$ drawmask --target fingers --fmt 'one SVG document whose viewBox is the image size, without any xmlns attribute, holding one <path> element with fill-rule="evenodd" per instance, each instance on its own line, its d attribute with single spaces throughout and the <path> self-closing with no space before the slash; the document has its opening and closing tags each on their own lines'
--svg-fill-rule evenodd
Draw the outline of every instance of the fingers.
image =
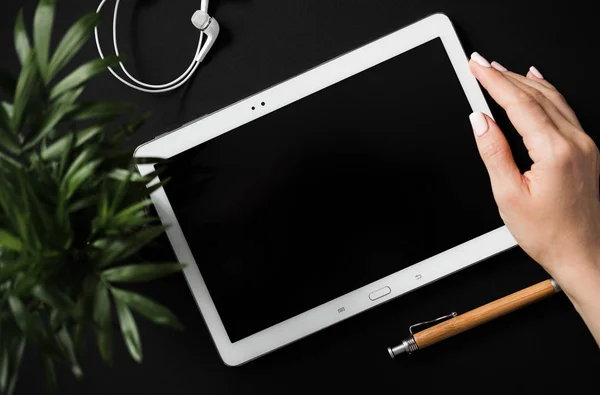
<svg viewBox="0 0 600 395">
<path fill-rule="evenodd" d="M 500 71 L 497 70 L 488 63 L 476 53 L 472 55 L 470 63 L 471 71 L 496 102 L 506 110 L 510 120 L 515 127 L 517 131 L 523 138 L 525 144 L 530 151 L 535 149 L 538 144 L 552 134 L 556 134 L 556 127 L 554 123 L 538 102 L 534 96 L 520 88 Z"/>
<path fill-rule="evenodd" d="M 505 72 L 504 74 L 519 88 L 526 92 L 534 98 L 544 110 L 548 116 L 556 126 L 558 131 L 567 133 L 573 131 L 576 126 L 565 116 L 564 111 L 561 111 L 548 96 L 539 89 L 533 86 L 533 81 L 529 80 L 526 78 L 515 73 Z"/>
<path fill-rule="evenodd" d="M 489 116 L 477 112 L 470 115 L 470 119 L 479 152 L 488 172 L 496 200 L 499 204 L 510 196 L 515 196 L 524 193 L 527 189 L 526 183 L 515 162 L 509 145 L 507 140 L 503 133 L 496 123 Z"/>
<path fill-rule="evenodd" d="M 517 81 L 525 85 L 542 93 L 545 97 L 571 125 L 581 130 L 582 127 L 577 117 L 560 92 L 550 83 L 543 78 L 541 73 L 533 66 L 528 72 L 526 77 L 513 72 L 508 71 L 505 67 L 496 62 L 492 62 L 492 67 L 501 72 L 512 80 Z"/>
<path fill-rule="evenodd" d="M 526 75 L 526 76 L 530 81 L 534 81 L 551 91 L 559 91 L 556 87 L 546 80 L 540 72 L 535 66 L 531 66 Z"/>
</svg>

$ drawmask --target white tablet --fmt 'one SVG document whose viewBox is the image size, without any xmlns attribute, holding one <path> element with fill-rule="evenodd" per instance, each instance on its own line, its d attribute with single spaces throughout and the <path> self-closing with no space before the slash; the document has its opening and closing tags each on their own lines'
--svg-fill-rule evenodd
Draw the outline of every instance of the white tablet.
<svg viewBox="0 0 600 395">
<path fill-rule="evenodd" d="M 161 221 L 170 226 L 167 233 L 178 259 L 188 264 L 184 273 L 220 355 L 227 366 L 241 364 L 466 267 L 516 245 L 499 216 L 484 167 L 478 155 L 468 117 L 473 110 L 490 113 L 482 92 L 469 70 L 467 59 L 449 19 L 438 13 L 140 146 L 135 156 L 170 158 L 161 177 L 171 177 L 166 186 L 151 195 Z M 139 165 L 139 172 L 147 174 L 155 169 L 152 165 Z"/>
</svg>

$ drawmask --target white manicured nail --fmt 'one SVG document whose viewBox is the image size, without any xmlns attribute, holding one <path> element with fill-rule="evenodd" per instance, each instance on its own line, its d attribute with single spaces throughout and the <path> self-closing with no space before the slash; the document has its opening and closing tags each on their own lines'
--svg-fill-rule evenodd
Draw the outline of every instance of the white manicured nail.
<svg viewBox="0 0 600 395">
<path fill-rule="evenodd" d="M 492 67 L 501 72 L 505 72 L 509 70 L 507 69 L 503 66 L 497 62 L 495 61 L 494 60 L 491 64 Z"/>
<path fill-rule="evenodd" d="M 490 63 L 483 57 L 479 54 L 479 53 L 475 52 L 471 55 L 471 59 L 476 62 L 480 65 L 487 68 L 491 67 Z"/>
<path fill-rule="evenodd" d="M 484 115 L 480 112 L 473 112 L 469 117 L 475 135 L 480 136 L 484 135 L 488 131 L 489 127 L 488 123 Z"/>
<path fill-rule="evenodd" d="M 535 76 L 540 79 L 544 79 L 543 75 L 540 72 L 535 66 L 531 66 L 529 70 Z"/>
</svg>

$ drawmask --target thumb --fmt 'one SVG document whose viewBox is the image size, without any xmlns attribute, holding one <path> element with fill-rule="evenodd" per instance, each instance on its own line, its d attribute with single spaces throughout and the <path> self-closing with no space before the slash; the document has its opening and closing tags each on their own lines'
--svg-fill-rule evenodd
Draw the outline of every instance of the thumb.
<svg viewBox="0 0 600 395">
<path fill-rule="evenodd" d="M 501 130 L 492 118 L 482 113 L 478 112 L 474 112 L 469 116 L 475 136 L 478 149 L 489 175 L 496 200 L 507 194 L 513 194 L 521 189 L 523 185 L 522 180 L 522 175 L 515 162 L 510 147 L 506 138 Z"/>
</svg>

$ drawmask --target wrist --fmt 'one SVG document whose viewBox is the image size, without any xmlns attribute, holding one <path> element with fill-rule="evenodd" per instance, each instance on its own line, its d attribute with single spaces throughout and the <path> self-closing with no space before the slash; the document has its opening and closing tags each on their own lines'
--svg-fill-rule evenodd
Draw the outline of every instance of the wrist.
<svg viewBox="0 0 600 395">
<path fill-rule="evenodd" d="M 597 305 L 600 298 L 600 248 L 596 248 L 589 253 L 577 256 L 573 256 L 566 261 L 556 266 L 549 273 L 559 285 L 572 302 L 578 311 L 591 304 Z"/>
</svg>

